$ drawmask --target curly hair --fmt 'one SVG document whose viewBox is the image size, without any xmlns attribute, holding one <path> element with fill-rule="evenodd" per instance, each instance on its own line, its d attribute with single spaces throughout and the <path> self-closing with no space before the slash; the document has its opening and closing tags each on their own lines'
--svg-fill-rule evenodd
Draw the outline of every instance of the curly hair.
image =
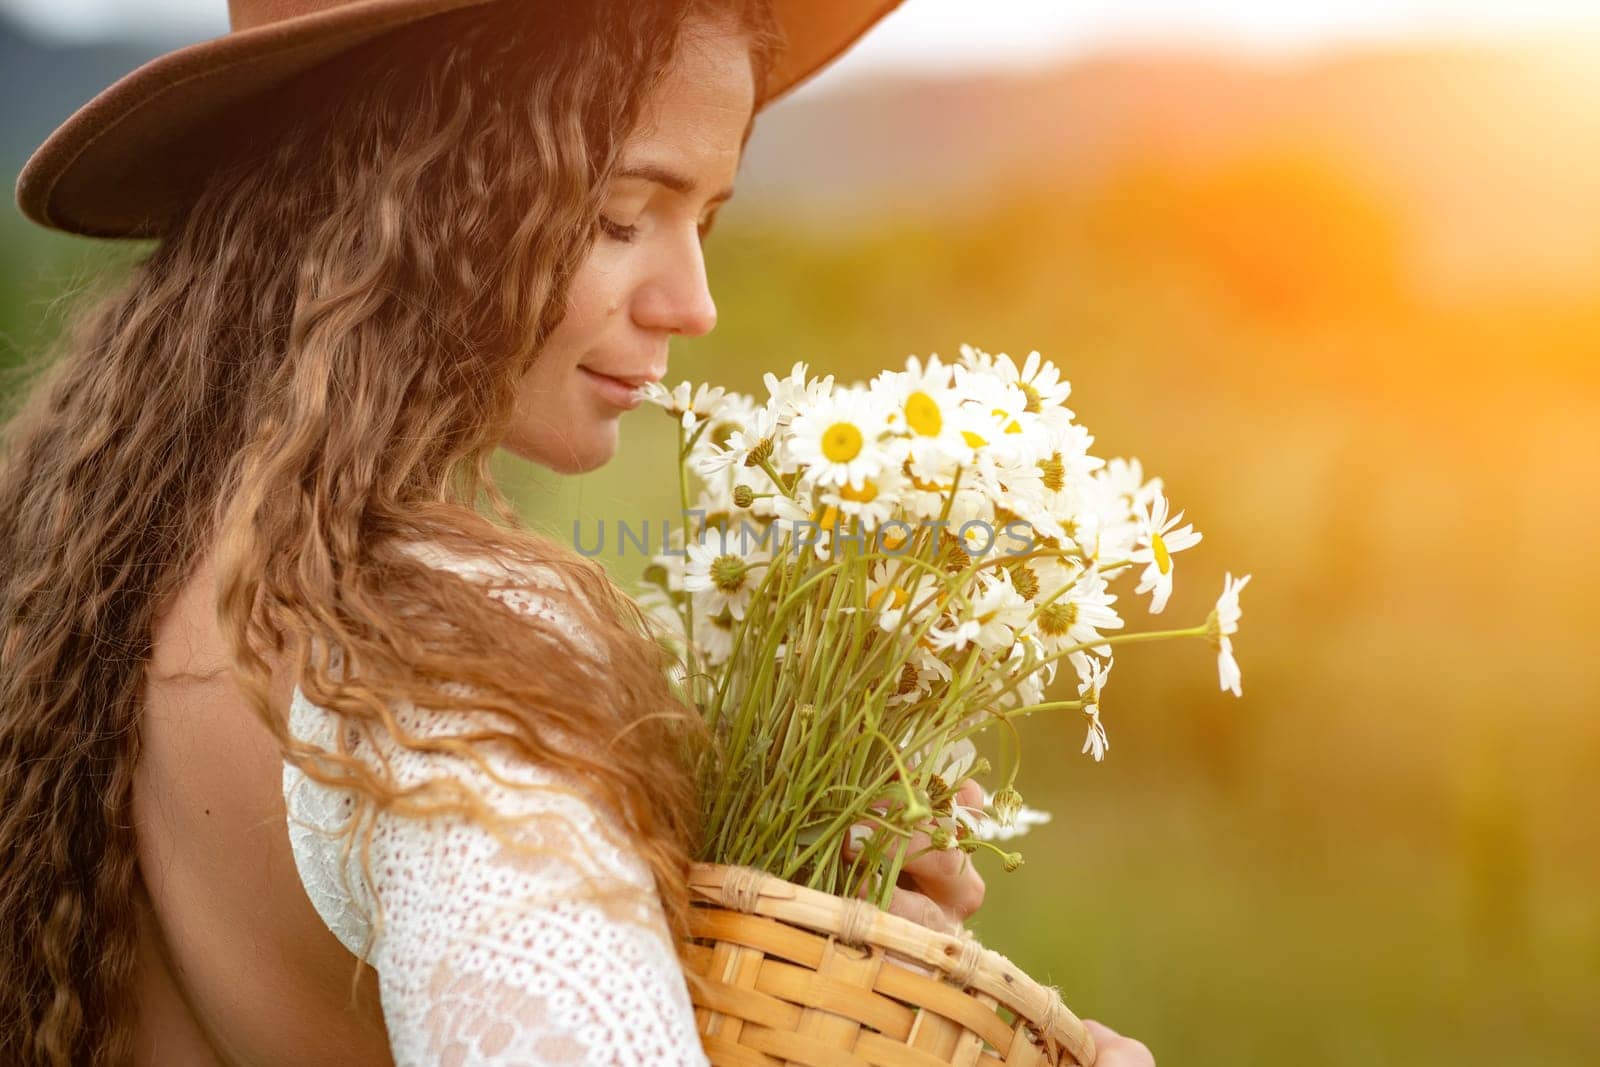
<svg viewBox="0 0 1600 1067">
<path fill-rule="evenodd" d="M 588 4 L 497 4 L 439 15 L 369 43 L 295 82 L 244 122 L 249 141 L 220 128 L 221 158 L 149 253 L 77 311 L 61 340 L 36 361 L 0 438 L 0 1043 L 10 1063 L 125 1063 L 132 1054 L 138 860 L 131 808 L 145 678 L 159 612 L 208 557 L 218 572 L 217 618 L 241 690 L 291 762 L 312 778 L 353 790 L 368 809 L 485 814 L 473 797 L 448 786 L 402 793 L 373 762 L 300 743 L 268 695 L 285 673 L 361 738 L 386 734 L 410 748 L 466 744 L 409 737 L 395 728 L 394 704 L 490 713 L 496 728 L 472 734 L 579 777 L 610 808 L 653 873 L 671 929 L 683 940 L 688 908 L 683 877 L 699 833 L 692 768 L 704 728 L 666 677 L 667 657 L 638 610 L 595 563 L 525 528 L 495 482 L 489 462 L 511 418 L 515 388 L 562 317 L 570 281 L 594 239 L 603 193 L 647 95 L 670 63 L 689 17 L 731 18 L 750 41 L 758 96 L 780 43 L 768 0 L 613 0 Z M 400 548 L 421 541 L 560 574 L 559 599 L 608 655 L 603 691 L 558 634 Z M 600 758 L 555 743 L 564 734 L 606 741 Z"/>
</svg>

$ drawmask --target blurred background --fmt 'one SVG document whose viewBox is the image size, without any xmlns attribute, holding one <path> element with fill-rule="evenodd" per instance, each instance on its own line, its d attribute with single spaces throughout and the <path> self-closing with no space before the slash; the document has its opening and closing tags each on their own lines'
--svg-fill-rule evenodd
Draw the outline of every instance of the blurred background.
<svg viewBox="0 0 1600 1067">
<path fill-rule="evenodd" d="M 984 940 L 1062 991 L 1072 1008 L 1147 1041 L 1162 1064 L 1595 1064 L 1600 1059 L 1600 669 L 1591 623 L 1600 574 L 1600 12 L 1585 3 L 1002 2 L 909 0 L 852 55 L 759 120 L 738 190 L 707 248 L 722 321 L 714 334 L 675 348 L 673 375 L 759 393 L 761 373 L 799 361 L 851 379 L 965 342 L 1020 358 L 1035 348 L 1061 366 L 1099 456 L 1138 456 L 1206 538 L 1178 561 L 1176 595 L 1159 621 L 1120 586 L 1131 630 L 1202 622 L 1229 571 L 1253 574 L 1236 643 L 1245 697 L 1219 693 L 1209 645 L 1139 645 L 1122 651 L 1103 712 L 1113 747 L 1102 765 L 1080 755 L 1080 722 L 1039 718 L 1025 726 L 1024 796 L 1056 819 L 1020 842 L 1028 862 L 1011 876 L 986 863 L 990 900 L 973 923 Z M 90 95 L 155 53 L 226 31 L 222 0 L 0 0 L 0 168 L 9 188 L 31 148 Z M 624 452 L 605 470 L 565 480 L 502 456 L 501 470 L 530 517 L 570 543 L 572 524 L 672 516 L 667 420 L 647 406 L 624 420 Z M 49 234 L 23 221 L 9 200 L 0 211 L 0 363 L 42 346 L 86 278 L 123 265 L 133 247 Z M 644 561 L 613 560 L 624 580 Z"/>
</svg>

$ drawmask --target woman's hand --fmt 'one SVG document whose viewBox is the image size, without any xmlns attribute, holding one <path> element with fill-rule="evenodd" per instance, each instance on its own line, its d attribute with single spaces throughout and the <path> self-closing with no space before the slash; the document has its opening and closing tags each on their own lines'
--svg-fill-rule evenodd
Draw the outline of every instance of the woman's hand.
<svg viewBox="0 0 1600 1067">
<path fill-rule="evenodd" d="M 885 856 L 891 859 L 902 852 L 912 857 L 903 863 L 901 880 L 892 893 L 889 912 L 943 933 L 960 934 L 966 919 L 976 912 L 984 900 L 985 884 L 968 854 L 959 848 L 931 849 L 931 834 L 934 824 L 930 821 L 908 838 L 895 838 L 885 850 Z M 958 785 L 955 802 L 971 808 L 980 808 L 983 802 L 983 790 L 976 780 L 967 778 Z M 860 849 L 847 839 L 844 848 L 844 857 L 852 861 Z M 865 883 L 858 895 L 867 896 L 870 888 Z M 879 802 L 875 807 L 886 808 L 889 802 Z M 870 824 L 856 824 L 871 829 Z"/>
<path fill-rule="evenodd" d="M 1151 1052 L 1142 1042 L 1124 1037 L 1102 1024 L 1093 1020 L 1083 1019 L 1084 1023 L 1095 1043 L 1097 1054 L 1094 1067 L 1155 1067 L 1155 1061 Z"/>
</svg>

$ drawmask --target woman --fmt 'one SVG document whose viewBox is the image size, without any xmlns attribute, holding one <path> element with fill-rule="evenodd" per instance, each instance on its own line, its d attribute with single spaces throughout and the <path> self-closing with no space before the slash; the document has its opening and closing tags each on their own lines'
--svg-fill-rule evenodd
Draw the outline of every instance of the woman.
<svg viewBox="0 0 1600 1067">
<path fill-rule="evenodd" d="M 156 61 L 157 79 L 125 78 L 55 134 L 23 171 L 18 200 L 29 217 L 73 232 L 161 238 L 125 284 L 84 315 L 6 428 L 0 495 L 0 1039 L 7 1063 L 703 1063 L 674 949 L 686 926 L 684 870 L 694 838 L 694 791 L 686 768 L 701 738 L 696 717 L 673 707 L 660 653 L 636 610 L 589 560 L 524 530 L 487 471 L 495 447 L 567 473 L 606 463 L 635 384 L 665 374 L 667 340 L 715 325 L 699 244 L 731 187 L 755 109 L 837 52 L 881 13 L 868 2 L 777 19 L 761 0 L 570 4 L 233 0 L 234 34 Z M 922 859 L 894 908 L 928 923 L 958 922 L 978 906 L 981 880 Z M 1106 1064 L 1150 1062 L 1140 1047 L 1097 1028 Z"/>
</svg>

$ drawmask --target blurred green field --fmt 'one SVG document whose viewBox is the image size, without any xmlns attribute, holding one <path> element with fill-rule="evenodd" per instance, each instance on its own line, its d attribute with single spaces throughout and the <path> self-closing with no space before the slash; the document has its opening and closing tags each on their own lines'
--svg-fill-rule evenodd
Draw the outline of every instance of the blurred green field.
<svg viewBox="0 0 1600 1067">
<path fill-rule="evenodd" d="M 677 349 L 671 378 L 707 379 L 761 395 L 760 373 L 805 358 L 817 370 L 860 379 L 913 353 L 953 355 L 962 341 L 1020 356 L 1036 347 L 1063 367 L 1099 455 L 1138 455 L 1207 538 L 1180 559 L 1176 594 L 1159 622 L 1130 606 L 1131 628 L 1201 622 L 1229 570 L 1253 573 L 1237 643 L 1245 698 L 1218 693 L 1208 646 L 1132 646 L 1121 652 L 1105 714 L 1113 748 L 1101 766 L 1081 755 L 1078 722 L 1036 720 L 1025 727 L 1024 796 L 1057 818 L 1022 844 L 1028 863 L 1011 876 L 986 867 L 992 895 L 975 924 L 986 941 L 1063 990 L 1071 1006 L 1147 1040 L 1162 1062 L 1192 1064 L 1592 1064 L 1600 1059 L 1600 830 L 1594 825 L 1600 758 L 1600 675 L 1584 625 L 1600 576 L 1594 553 L 1600 450 L 1600 306 L 1515 296 L 1463 306 L 1434 305 L 1408 291 L 1397 241 L 1377 205 L 1366 205 L 1370 230 L 1315 239 L 1327 204 L 1360 222 L 1361 191 L 1331 173 L 1243 160 L 1240 173 L 1194 179 L 1133 173 L 1077 201 L 1021 191 L 1007 208 L 797 233 L 751 211 L 717 234 L 708 251 L 722 315 L 717 332 Z M 570 539 L 572 523 L 673 516 L 669 421 L 647 407 L 625 421 L 625 450 L 608 469 L 564 482 L 527 474 L 523 498 L 556 536 Z M 1261 184 L 1279 182 L 1277 217 L 1264 219 Z M 640 558 L 612 559 L 618 574 L 637 574 Z"/>
<path fill-rule="evenodd" d="M 707 250 L 722 321 L 714 334 L 675 348 L 672 378 L 707 379 L 759 394 L 761 373 L 804 358 L 818 371 L 862 378 L 913 353 L 953 355 L 962 341 L 1020 356 L 1035 347 L 1062 367 L 1099 456 L 1137 455 L 1206 538 L 1178 560 L 1177 587 L 1161 625 L 1202 621 L 1229 570 L 1253 573 L 1236 642 L 1245 698 L 1220 693 L 1208 645 L 1131 646 L 1120 655 L 1103 711 L 1112 747 L 1103 765 L 1082 756 L 1079 723 L 1039 718 L 1025 726 L 1024 796 L 1056 819 L 1021 842 L 1027 863 L 1011 876 L 988 864 L 989 902 L 974 922 L 985 942 L 1061 989 L 1071 1007 L 1146 1040 L 1163 1064 L 1592 1064 L 1600 1061 L 1600 715 L 1600 664 L 1589 629 L 1600 580 L 1600 278 L 1588 299 L 1511 287 L 1451 303 L 1416 287 L 1395 210 L 1327 159 L 1272 149 L 1189 170 L 1133 165 L 1091 189 L 1027 185 L 932 214 L 866 210 L 845 225 L 813 225 L 767 205 L 730 204 Z M 573 524 L 673 517 L 668 421 L 649 406 L 624 419 L 624 451 L 607 469 L 564 481 L 503 456 L 499 468 L 529 516 L 569 543 Z M 10 214 L 0 221 L 0 328 L 8 356 L 48 333 L 52 300 L 113 246 L 33 234 Z M 612 560 L 620 578 L 637 575 L 642 557 Z M 1130 629 L 1156 625 L 1125 597 Z"/>
</svg>

